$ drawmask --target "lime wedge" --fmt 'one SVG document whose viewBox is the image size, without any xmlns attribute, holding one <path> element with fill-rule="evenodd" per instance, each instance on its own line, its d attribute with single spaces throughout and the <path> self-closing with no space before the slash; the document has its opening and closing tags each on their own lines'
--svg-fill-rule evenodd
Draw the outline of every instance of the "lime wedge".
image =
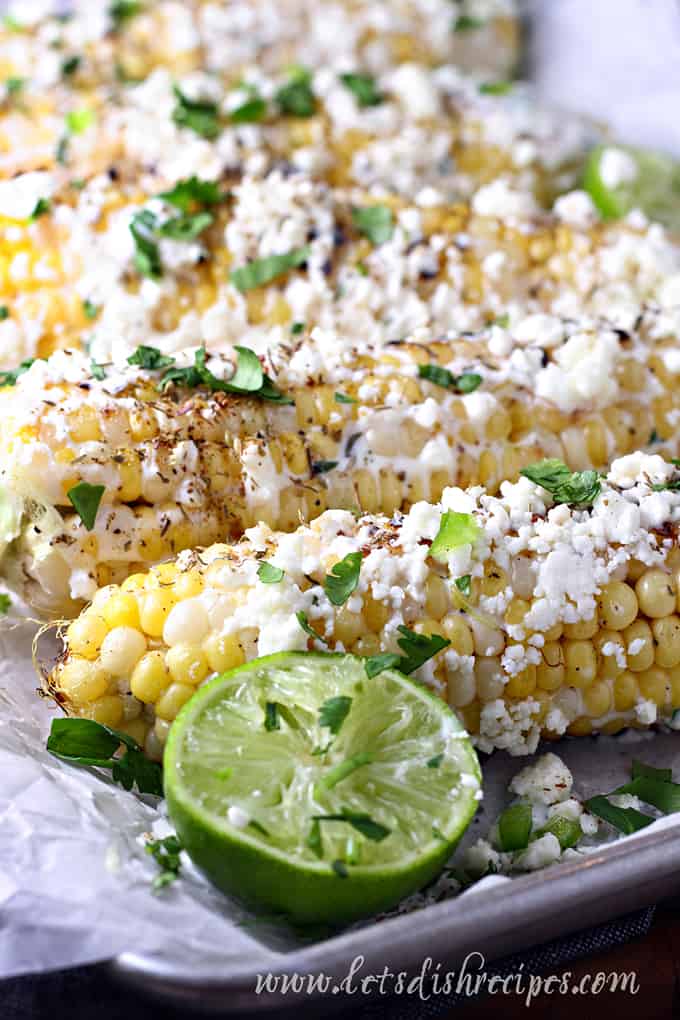
<svg viewBox="0 0 680 1020">
<path fill-rule="evenodd" d="M 255 660 L 221 676 L 199 690 L 180 712 L 170 731 L 164 758 L 167 806 L 178 835 L 192 859 L 220 889 L 255 907 L 284 914 L 297 923 L 340 924 L 387 909 L 437 876 L 475 812 L 482 780 L 476 755 L 456 716 L 441 700 L 397 671 L 387 670 L 369 680 L 362 659 L 351 655 L 282 653 Z"/>
<path fill-rule="evenodd" d="M 591 152 L 584 169 L 583 186 L 604 218 L 609 219 L 621 218 L 635 208 L 640 208 L 649 218 L 660 221 L 673 230 L 680 230 L 680 163 L 666 154 L 623 145 L 600 145 Z"/>
</svg>

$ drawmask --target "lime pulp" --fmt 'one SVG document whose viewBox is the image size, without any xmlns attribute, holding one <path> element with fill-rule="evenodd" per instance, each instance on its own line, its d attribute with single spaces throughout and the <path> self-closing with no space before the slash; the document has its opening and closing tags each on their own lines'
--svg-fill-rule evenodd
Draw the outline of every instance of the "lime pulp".
<svg viewBox="0 0 680 1020">
<path fill-rule="evenodd" d="M 369 680 L 360 657 L 333 654 L 283 653 L 252 661 L 202 687 L 180 712 L 170 731 L 165 753 L 165 790 L 170 817 L 189 856 L 219 888 L 254 907 L 284 914 L 295 922 L 338 924 L 386 910 L 433 879 L 440 871 L 475 813 L 482 779 L 476 755 L 458 719 L 442 700 L 396 671 L 386 670 Z"/>
</svg>

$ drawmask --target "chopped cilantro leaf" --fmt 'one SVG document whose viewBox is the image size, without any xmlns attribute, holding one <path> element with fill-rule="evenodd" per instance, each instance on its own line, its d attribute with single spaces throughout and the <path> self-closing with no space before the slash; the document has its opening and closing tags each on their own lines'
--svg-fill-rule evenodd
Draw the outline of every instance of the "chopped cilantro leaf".
<svg viewBox="0 0 680 1020">
<path fill-rule="evenodd" d="M 456 376 L 445 368 L 436 364 L 419 364 L 418 369 L 419 376 L 443 388 L 449 388 L 464 394 L 470 393 L 477 389 L 483 380 L 481 375 L 474 373 L 466 373 Z"/>
<path fill-rule="evenodd" d="M 279 583 L 285 575 L 284 570 L 266 561 L 262 560 L 259 565 L 257 573 L 258 578 L 263 584 Z"/>
<path fill-rule="evenodd" d="M 219 204 L 225 197 L 221 192 L 216 182 L 208 180 L 203 180 L 195 176 L 178 181 L 174 188 L 159 195 L 164 201 L 178 208 L 184 213 L 190 213 L 202 207 Z"/>
<path fill-rule="evenodd" d="M 50 212 L 51 208 L 51 203 L 49 199 L 43 198 L 39 198 L 30 216 L 30 220 L 33 221 Z"/>
<path fill-rule="evenodd" d="M 181 855 L 182 845 L 176 835 L 171 835 L 161 839 L 155 840 L 151 839 L 146 842 L 146 852 L 150 854 L 160 869 L 159 873 L 154 879 L 152 885 L 153 891 L 158 891 L 178 879 L 181 868 Z"/>
<path fill-rule="evenodd" d="M 444 753 L 440 753 L 430 758 L 426 763 L 426 767 L 432 769 L 439 768 L 442 762 L 444 757 Z"/>
<path fill-rule="evenodd" d="M 147 759 L 135 739 L 123 732 L 116 730 L 90 719 L 73 717 L 53 719 L 46 747 L 50 753 L 74 764 L 111 768 L 113 779 L 130 791 L 135 784 L 140 793 L 149 793 L 162 796 L 162 776 L 160 764 Z M 122 755 L 117 756 L 122 744 L 125 749 Z"/>
<path fill-rule="evenodd" d="M 282 113 L 296 117 L 307 118 L 314 115 L 316 108 L 316 100 L 311 87 L 311 74 L 303 69 L 297 69 L 291 77 L 288 83 L 281 87 L 277 92 L 275 98 Z"/>
<path fill-rule="evenodd" d="M 601 492 L 601 480 L 597 471 L 591 470 L 573 472 L 559 459 L 551 458 L 539 462 L 521 470 L 520 474 L 544 488 L 550 493 L 557 504 L 569 504 L 579 507 L 587 507 L 592 505 Z"/>
<path fill-rule="evenodd" d="M 173 121 L 180 126 L 192 130 L 199 135 L 207 139 L 212 140 L 216 138 L 220 131 L 219 111 L 216 103 L 206 99 L 202 100 L 194 100 L 187 97 L 176 84 L 173 89 L 177 103 L 173 112 Z"/>
<path fill-rule="evenodd" d="M 352 221 L 357 230 L 375 245 L 383 244 L 391 238 L 394 230 L 394 220 L 392 212 L 387 206 L 381 205 L 362 207 L 355 207 L 352 211 Z"/>
<path fill-rule="evenodd" d="M 267 111 L 267 102 L 259 96 L 255 95 L 230 112 L 229 117 L 230 121 L 235 124 L 252 123 L 260 122 L 266 117 Z"/>
<path fill-rule="evenodd" d="M 128 357 L 127 362 L 131 365 L 137 365 L 146 370 L 159 370 L 170 366 L 174 364 L 174 359 L 165 355 L 157 348 L 144 345 L 140 345 L 133 354 Z"/>
<path fill-rule="evenodd" d="M 339 392 L 335 392 L 334 399 L 336 403 L 345 404 L 354 404 L 359 403 L 357 399 L 343 393 Z"/>
<path fill-rule="evenodd" d="M 350 596 L 356 589 L 358 585 L 363 554 L 358 551 L 348 554 L 331 568 L 330 574 L 326 575 L 323 585 L 326 596 L 333 605 L 338 607 L 344 605 Z"/>
<path fill-rule="evenodd" d="M 234 270 L 230 274 L 230 281 L 240 292 L 245 292 L 268 283 L 292 269 L 300 266 L 306 262 L 310 253 L 309 245 L 286 253 L 273 255 L 251 261 L 245 265 Z"/>
<path fill-rule="evenodd" d="M 455 583 L 456 587 L 466 599 L 471 593 L 471 575 L 467 575 L 464 575 L 455 579 Z"/>
<path fill-rule="evenodd" d="M 200 212 L 195 214 L 185 214 L 169 219 L 158 228 L 158 234 L 169 239 L 186 242 L 194 240 L 198 236 L 214 222 L 214 218 L 210 212 Z"/>
<path fill-rule="evenodd" d="M 0 596 L 0 614 L 6 614 L 11 606 L 11 599 L 9 595 L 3 592 Z"/>
<path fill-rule="evenodd" d="M 82 62 L 82 57 L 78 55 L 72 55 L 72 56 L 64 60 L 61 65 L 61 72 L 63 76 L 67 77 L 76 73 Z"/>
<path fill-rule="evenodd" d="M 67 491 L 67 497 L 80 517 L 83 524 L 88 532 L 93 529 L 97 514 L 105 489 L 104 485 L 92 485 L 85 482 L 81 482 Z"/>
<path fill-rule="evenodd" d="M 93 111 L 85 108 L 86 109 L 74 110 L 70 111 L 66 114 L 65 121 L 68 132 L 73 135 L 78 135 L 84 132 L 94 123 L 95 115 Z"/>
<path fill-rule="evenodd" d="M 9 317 L 10 313 L 9 309 L 7 305 L 0 305 L 0 321 L 5 321 Z"/>
<path fill-rule="evenodd" d="M 83 313 L 88 320 L 92 320 L 96 318 L 99 313 L 100 308 L 88 299 L 87 299 L 82 302 Z"/>
<path fill-rule="evenodd" d="M 318 640 L 325 645 L 327 645 L 328 641 L 314 630 L 309 624 L 307 614 L 301 610 L 296 613 L 296 618 L 300 626 L 306 634 L 316 640 Z"/>
<path fill-rule="evenodd" d="M 486 82 L 479 85 L 479 93 L 486 95 L 495 95 L 499 96 L 508 94 L 512 89 L 514 83 L 506 81 L 498 81 L 496 82 Z"/>
<path fill-rule="evenodd" d="M 108 12 L 116 28 L 119 28 L 124 22 L 141 13 L 143 6 L 140 0 L 115 0 L 109 7 Z"/>
<path fill-rule="evenodd" d="M 370 107 L 378 105 L 383 102 L 384 98 L 377 87 L 375 80 L 371 75 L 360 73 L 347 73 L 339 75 L 341 81 L 354 95 L 360 108 Z"/>
<path fill-rule="evenodd" d="M 20 376 L 30 368 L 36 359 L 30 359 L 23 360 L 16 369 L 0 371 L 0 388 L 8 386 L 15 385 L 19 376 Z"/>
<path fill-rule="evenodd" d="M 106 378 L 106 374 L 104 366 L 95 362 L 95 361 L 91 359 L 90 366 L 91 373 L 94 379 L 101 381 Z"/>
<path fill-rule="evenodd" d="M 453 27 L 453 31 L 460 33 L 475 30 L 481 28 L 485 23 L 483 20 L 478 18 L 467 15 L 461 15 L 456 18 Z"/>
<path fill-rule="evenodd" d="M 157 228 L 156 218 L 149 210 L 143 209 L 133 216 L 129 226 L 135 245 L 134 266 L 140 274 L 154 280 L 160 279 L 163 271 L 161 261 L 159 247 L 154 235 Z"/>
<path fill-rule="evenodd" d="M 328 727 L 333 735 L 337 735 L 350 710 L 352 702 L 352 698 L 345 695 L 338 695 L 327 699 L 321 706 L 319 710 L 319 725 L 323 727 Z"/>
<path fill-rule="evenodd" d="M 366 813 L 360 812 L 355 812 L 343 808 L 340 813 L 334 814 L 312 816 L 313 821 L 324 822 L 343 822 L 349 824 L 357 831 L 370 840 L 379 842 L 383 840 L 392 833 L 390 829 L 377 822 Z"/>
<path fill-rule="evenodd" d="M 265 706 L 265 715 L 264 726 L 266 731 L 280 730 L 280 723 L 278 713 L 278 704 L 275 702 L 267 702 Z"/>
<path fill-rule="evenodd" d="M 337 461 L 315 461 L 310 464 L 312 476 L 315 476 L 329 472 L 336 468 L 339 462 Z"/>
</svg>

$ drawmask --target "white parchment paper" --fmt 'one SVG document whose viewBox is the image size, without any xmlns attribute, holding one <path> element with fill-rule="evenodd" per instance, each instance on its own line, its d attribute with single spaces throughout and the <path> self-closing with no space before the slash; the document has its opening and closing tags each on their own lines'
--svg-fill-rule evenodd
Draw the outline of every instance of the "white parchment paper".
<svg viewBox="0 0 680 1020">
<path fill-rule="evenodd" d="M 292 946 L 288 938 L 276 930 L 250 929 L 251 918 L 209 888 L 190 868 L 183 879 L 157 896 L 150 891 L 155 866 L 143 849 L 141 835 L 163 822 L 154 802 L 123 791 L 92 770 L 76 769 L 51 757 L 44 747 L 54 709 L 35 696 L 36 680 L 30 661 L 31 625 L 0 632 L 0 977 L 94 962 L 124 951 L 162 951 L 167 957 L 190 962 L 195 974 L 228 973 L 245 964 L 270 970 L 280 952 Z M 680 91 L 680 7 L 672 0 L 538 0 L 534 6 L 534 75 L 540 93 L 558 104 L 609 119 L 621 136 L 680 152 L 680 124 L 677 114 Z M 621 742 L 573 741 L 557 749 L 573 769 L 581 792 L 587 795 L 612 788 L 623 779 L 634 753 L 653 763 L 671 765 L 680 751 L 680 734 L 643 739 L 644 749 Z M 498 754 L 485 769 L 486 822 L 471 830 L 471 839 L 484 832 L 500 806 L 508 779 L 522 764 Z"/>
</svg>

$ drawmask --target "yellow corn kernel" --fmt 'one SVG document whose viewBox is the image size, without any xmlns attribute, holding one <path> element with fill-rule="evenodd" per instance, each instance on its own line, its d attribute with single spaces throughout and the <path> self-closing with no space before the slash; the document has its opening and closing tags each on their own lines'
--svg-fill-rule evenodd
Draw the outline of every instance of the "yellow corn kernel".
<svg viewBox="0 0 680 1020">
<path fill-rule="evenodd" d="M 565 685 L 566 673 L 561 645 L 557 642 L 545 645 L 542 650 L 544 660 L 536 666 L 536 681 L 539 688 L 546 691 L 553 691 L 558 690 Z"/>
<path fill-rule="evenodd" d="M 623 637 L 620 631 L 604 629 L 599 631 L 593 640 L 598 662 L 598 675 L 602 678 L 612 678 L 623 672 L 625 668 L 626 656 L 626 649 Z"/>
<path fill-rule="evenodd" d="M 181 684 L 195 685 L 200 683 L 208 676 L 209 666 L 206 656 L 200 646 L 186 642 L 181 642 L 172 646 L 166 656 L 166 664 L 174 681 Z"/>
<path fill-rule="evenodd" d="M 122 698 L 118 695 L 105 695 L 88 704 L 83 710 L 81 714 L 87 718 L 92 719 L 104 725 L 112 727 L 118 727 L 123 718 L 123 703 Z"/>
<path fill-rule="evenodd" d="M 159 563 L 151 569 L 149 573 L 149 579 L 150 583 L 156 583 L 159 587 L 173 585 L 177 579 L 178 571 L 176 563 L 172 562 Z"/>
<path fill-rule="evenodd" d="M 474 654 L 474 642 L 472 634 L 463 616 L 459 613 L 452 613 L 444 617 L 441 623 L 444 634 L 451 643 L 451 649 L 461 655 L 468 656 Z"/>
<path fill-rule="evenodd" d="M 589 718 L 582 717 L 575 720 L 568 726 L 567 733 L 572 736 L 585 736 L 592 733 L 592 724 Z"/>
<path fill-rule="evenodd" d="M 69 625 L 66 636 L 69 649 L 73 654 L 81 656 L 86 659 L 93 660 L 97 658 L 103 641 L 109 629 L 105 620 L 89 611 L 85 611 Z"/>
<path fill-rule="evenodd" d="M 147 582 L 148 575 L 141 573 L 133 573 L 124 580 L 121 585 L 121 590 L 128 592 L 138 592 L 144 590 Z"/>
<path fill-rule="evenodd" d="M 152 637 L 161 637 L 168 614 L 175 604 L 175 597 L 173 591 L 168 588 L 158 588 L 150 591 L 145 594 L 141 602 L 140 623 L 143 630 Z"/>
<path fill-rule="evenodd" d="M 119 502 L 131 503 L 140 499 L 142 487 L 142 476 L 141 465 L 136 455 L 131 451 L 126 451 L 124 458 L 117 465 L 119 483 L 117 490 L 117 498 Z"/>
<path fill-rule="evenodd" d="M 659 618 L 672 614 L 676 607 L 676 593 L 672 576 L 657 568 L 647 571 L 636 581 L 635 590 L 641 611 L 647 616 L 653 618 Z"/>
<path fill-rule="evenodd" d="M 139 535 L 139 558 L 147 562 L 158 560 L 164 555 L 164 544 L 159 529 L 159 508 L 143 506 L 137 509 L 137 519 Z"/>
<path fill-rule="evenodd" d="M 565 622 L 563 634 L 566 638 L 576 640 L 587 640 L 593 637 L 598 631 L 599 625 L 597 613 L 592 618 L 576 622 L 571 624 Z"/>
<path fill-rule="evenodd" d="M 130 680 L 130 689 L 132 694 L 146 705 L 155 702 L 170 683 L 170 673 L 166 666 L 162 652 L 156 650 L 145 653 L 135 667 Z"/>
<path fill-rule="evenodd" d="M 157 716 L 168 721 L 172 721 L 186 702 L 190 699 L 194 692 L 194 687 L 186 684 L 178 683 L 172 683 L 162 695 L 156 703 L 155 707 Z"/>
<path fill-rule="evenodd" d="M 480 726 L 481 707 L 480 702 L 476 700 L 460 709 L 459 713 L 462 719 L 464 726 L 468 733 L 479 734 Z"/>
<path fill-rule="evenodd" d="M 493 656 L 485 658 L 477 658 L 474 667 L 475 680 L 480 701 L 484 704 L 503 697 L 505 686 L 503 671 L 501 665 L 500 658 Z"/>
<path fill-rule="evenodd" d="M 418 633 L 430 636 L 435 634 L 441 637 L 447 637 L 446 632 L 444 628 L 443 623 L 434 619 L 425 619 L 417 622 L 412 629 Z"/>
<path fill-rule="evenodd" d="M 354 650 L 357 655 L 370 656 L 378 654 L 382 651 L 380 637 L 375 634 L 369 633 L 361 636 L 357 642 Z"/>
<path fill-rule="evenodd" d="M 507 573 L 493 562 L 489 562 L 485 564 L 483 577 L 479 579 L 473 579 L 472 586 L 473 597 L 477 598 L 481 595 L 487 597 L 494 597 L 503 592 L 510 586 L 510 579 Z M 520 615 L 518 620 L 507 621 L 520 623 L 529 608 L 529 604 L 514 598 L 508 609 L 511 610 L 514 603 L 517 603 L 516 613 L 520 613 L 520 606 L 526 606 L 525 612 Z"/>
<path fill-rule="evenodd" d="M 447 671 L 447 701 L 450 706 L 454 708 L 461 708 L 469 704 L 475 699 L 476 693 L 476 684 L 474 674 L 457 671 Z"/>
<path fill-rule="evenodd" d="M 199 570 L 193 569 L 179 574 L 176 579 L 174 589 L 177 600 L 180 601 L 200 595 L 204 588 L 204 580 Z"/>
<path fill-rule="evenodd" d="M 362 611 L 368 630 L 373 633 L 380 633 L 383 629 L 389 617 L 389 608 L 382 602 L 376 600 L 367 594 L 364 598 Z"/>
<path fill-rule="evenodd" d="M 145 742 L 148 725 L 147 721 L 143 717 L 138 717 L 134 719 L 124 720 L 117 725 L 118 729 L 132 737 L 139 745 L 143 747 Z"/>
<path fill-rule="evenodd" d="M 105 694 L 108 687 L 108 677 L 104 670 L 99 666 L 85 659 L 76 657 L 70 657 L 60 670 L 57 678 L 59 687 L 69 701 L 77 707 L 86 705 Z"/>
<path fill-rule="evenodd" d="M 609 685 L 606 681 L 599 681 L 583 691 L 583 702 L 585 711 L 590 718 L 599 718 L 605 715 L 611 708 L 612 697 Z"/>
<path fill-rule="evenodd" d="M 69 426 L 69 435 L 73 442 L 78 443 L 94 441 L 100 441 L 102 437 L 98 414 L 95 408 L 88 404 L 84 404 L 68 416 Z"/>
<path fill-rule="evenodd" d="M 159 717 L 154 721 L 154 733 L 160 744 L 164 745 L 166 743 L 170 728 L 170 723 L 166 720 Z"/>
<path fill-rule="evenodd" d="M 602 589 L 598 601 L 602 622 L 605 627 L 611 630 L 623 630 L 634 621 L 638 613 L 638 601 L 634 590 L 627 584 L 621 581 L 612 581 Z"/>
<path fill-rule="evenodd" d="M 447 585 L 437 574 L 432 573 L 428 576 L 425 587 L 425 610 L 429 616 L 437 620 L 441 620 L 447 612 L 449 607 L 449 597 Z"/>
<path fill-rule="evenodd" d="M 529 697 L 535 691 L 537 680 L 537 669 L 535 664 L 529 664 L 525 669 L 510 678 L 506 686 L 506 691 L 509 696 L 514 698 L 523 699 Z"/>
<path fill-rule="evenodd" d="M 101 606 L 100 613 L 110 628 L 121 627 L 140 628 L 139 604 L 137 598 L 132 594 L 126 591 L 115 591 Z"/>
<path fill-rule="evenodd" d="M 658 667 L 655 666 L 640 673 L 637 678 L 641 696 L 645 699 L 653 701 L 658 707 L 662 707 L 670 701 L 671 691 L 671 687 L 667 673 Z"/>
<path fill-rule="evenodd" d="M 585 640 L 565 640 L 563 644 L 565 657 L 566 679 L 567 685 L 583 689 L 591 685 L 595 678 L 597 670 L 597 662 L 594 648 L 592 642 Z"/>
<path fill-rule="evenodd" d="M 203 645 L 203 649 L 211 671 L 219 673 L 227 671 L 241 665 L 245 660 L 245 654 L 236 634 L 219 635 L 214 634 L 207 638 Z"/>
<path fill-rule="evenodd" d="M 617 711 L 627 711 L 633 708 L 638 701 L 639 693 L 637 680 L 635 675 L 629 671 L 625 671 L 615 678 L 613 682 L 614 706 Z"/>
<path fill-rule="evenodd" d="M 654 661 L 654 653 L 653 636 L 650 626 L 645 620 L 637 619 L 623 631 L 624 640 L 626 648 L 628 669 L 636 672 L 648 669 Z"/>
<path fill-rule="evenodd" d="M 680 664 L 680 616 L 673 614 L 652 621 L 651 626 L 655 648 L 655 664 L 666 669 Z"/>
<path fill-rule="evenodd" d="M 507 625 L 512 626 L 516 626 L 521 625 L 530 608 L 530 603 L 523 599 L 513 598 L 508 606 L 504 615 L 504 620 Z"/>
<path fill-rule="evenodd" d="M 680 666 L 678 667 L 673 667 L 668 670 L 668 677 L 671 691 L 670 698 L 670 707 L 675 709 L 680 707 Z"/>
<path fill-rule="evenodd" d="M 127 626 L 120 626 L 112 629 L 106 636 L 101 646 L 100 657 L 100 663 L 112 676 L 121 677 L 129 675 L 146 650 L 147 645 L 144 636 L 138 629 Z"/>
</svg>

